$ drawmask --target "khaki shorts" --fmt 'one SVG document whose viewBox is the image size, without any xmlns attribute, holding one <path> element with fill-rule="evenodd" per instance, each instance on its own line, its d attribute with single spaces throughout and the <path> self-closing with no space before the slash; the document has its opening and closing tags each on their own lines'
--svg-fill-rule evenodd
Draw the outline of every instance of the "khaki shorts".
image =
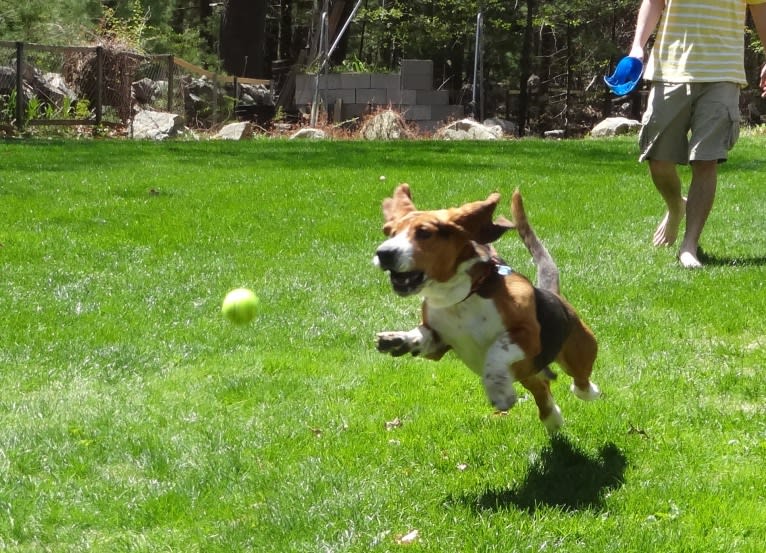
<svg viewBox="0 0 766 553">
<path fill-rule="evenodd" d="M 739 135 L 739 85 L 728 82 L 706 83 L 657 83 L 652 84 L 639 138 L 640 154 L 639 161 L 650 159 L 686 164 L 692 161 L 726 160 L 730 149 L 735 145 Z"/>
</svg>

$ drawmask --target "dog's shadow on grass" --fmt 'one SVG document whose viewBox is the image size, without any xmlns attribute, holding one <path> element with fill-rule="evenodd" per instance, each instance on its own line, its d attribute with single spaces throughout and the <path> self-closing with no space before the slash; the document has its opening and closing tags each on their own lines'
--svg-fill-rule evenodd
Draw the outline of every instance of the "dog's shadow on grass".
<svg viewBox="0 0 766 553">
<path fill-rule="evenodd" d="M 493 511 L 515 509 L 533 513 L 540 507 L 552 507 L 570 511 L 588 510 L 601 511 L 606 493 L 622 486 L 627 460 L 623 453 L 611 442 L 600 448 L 597 456 L 589 455 L 580 450 L 564 437 L 557 436 L 544 448 L 539 457 L 531 463 L 522 481 L 508 488 L 488 489 L 474 494 L 469 493 L 457 498 L 457 502 L 466 504 L 476 511 Z"/>
</svg>

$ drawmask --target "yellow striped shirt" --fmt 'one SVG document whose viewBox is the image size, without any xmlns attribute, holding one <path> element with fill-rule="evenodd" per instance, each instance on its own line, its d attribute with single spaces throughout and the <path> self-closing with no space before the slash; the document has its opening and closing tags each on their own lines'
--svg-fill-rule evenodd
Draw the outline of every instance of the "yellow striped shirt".
<svg viewBox="0 0 766 553">
<path fill-rule="evenodd" d="M 761 4 L 766 0 L 666 0 L 665 7 L 659 23 L 654 45 L 646 66 L 644 77 L 649 80 L 667 82 L 733 82 L 743 85 L 747 84 L 744 69 L 744 33 L 747 4 Z"/>
</svg>

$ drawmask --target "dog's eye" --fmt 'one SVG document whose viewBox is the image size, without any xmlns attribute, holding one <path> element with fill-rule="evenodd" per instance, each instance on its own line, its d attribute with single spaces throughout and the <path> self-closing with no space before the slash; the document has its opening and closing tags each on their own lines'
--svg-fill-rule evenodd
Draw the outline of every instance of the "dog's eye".
<svg viewBox="0 0 766 553">
<path fill-rule="evenodd" d="M 418 227 L 415 231 L 415 238 L 418 240 L 426 240 L 430 238 L 433 234 L 432 230 L 426 227 Z"/>
</svg>

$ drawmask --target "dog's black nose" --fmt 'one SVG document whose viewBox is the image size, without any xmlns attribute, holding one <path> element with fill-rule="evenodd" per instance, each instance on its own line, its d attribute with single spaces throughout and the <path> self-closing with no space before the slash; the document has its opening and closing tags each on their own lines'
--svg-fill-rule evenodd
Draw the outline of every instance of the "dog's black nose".
<svg viewBox="0 0 766 553">
<path fill-rule="evenodd" d="M 383 270 L 391 270 L 394 266 L 396 258 L 396 250 L 390 248 L 382 247 L 376 251 L 375 259 L 376 257 L 376 264 Z"/>
</svg>

